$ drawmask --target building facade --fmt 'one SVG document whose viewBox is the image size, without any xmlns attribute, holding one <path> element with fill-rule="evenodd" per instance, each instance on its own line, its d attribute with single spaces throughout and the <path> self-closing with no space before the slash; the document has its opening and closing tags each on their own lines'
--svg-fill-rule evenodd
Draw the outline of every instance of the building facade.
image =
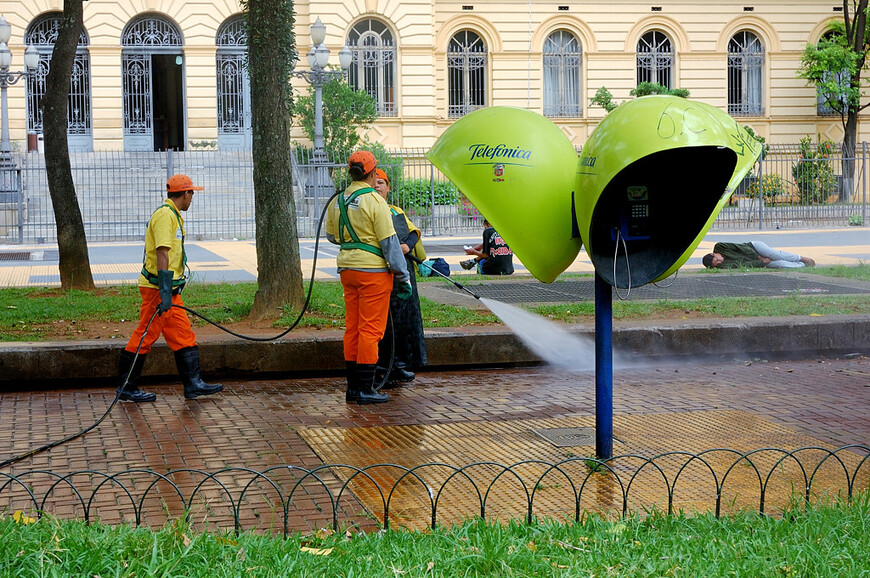
<svg viewBox="0 0 870 578">
<path fill-rule="evenodd" d="M 805 135 L 842 140 L 841 121 L 820 103 L 815 89 L 796 75 L 805 45 L 818 42 L 832 20 L 842 20 L 841 3 L 834 1 L 680 1 L 465 0 L 459 3 L 436 0 L 344 0 L 337 2 L 296 0 L 297 51 L 304 56 L 312 46 L 308 29 L 318 16 L 327 27 L 325 44 L 336 67 L 338 52 L 346 43 L 354 53 L 348 82 L 375 97 L 380 117 L 364 136 L 389 147 L 428 147 L 457 119 L 478 108 L 497 105 L 522 107 L 541 113 L 558 124 L 575 145 L 581 146 L 606 112 L 589 101 L 604 86 L 620 101 L 630 98 L 629 91 L 644 80 L 689 90 L 690 97 L 720 107 L 773 143 L 795 143 Z M 250 148 L 250 99 L 246 67 L 246 31 L 237 0 L 91 0 L 84 2 L 84 25 L 72 78 L 69 113 L 69 139 L 72 150 L 187 150 L 204 147 L 232 150 Z M 30 0 L 23 2 L 0 1 L 0 11 L 12 26 L 13 69 L 21 69 L 24 46 L 34 44 L 42 55 L 37 75 L 8 89 L 10 135 L 17 148 L 33 147 L 42 128 L 39 108 L 63 0 Z M 304 81 L 294 80 L 297 91 L 309 91 Z M 869 138 L 862 122 L 858 141 Z"/>
</svg>

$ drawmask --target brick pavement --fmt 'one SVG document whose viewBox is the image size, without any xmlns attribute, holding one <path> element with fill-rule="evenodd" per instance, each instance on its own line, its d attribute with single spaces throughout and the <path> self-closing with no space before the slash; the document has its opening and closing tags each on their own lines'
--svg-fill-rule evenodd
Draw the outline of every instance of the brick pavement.
<svg viewBox="0 0 870 578">
<path fill-rule="evenodd" d="M 300 428 L 360 427 L 594 416 L 594 378 L 591 373 L 565 374 L 540 367 L 530 368 L 420 373 L 412 386 L 394 390 L 389 404 L 361 407 L 343 403 L 343 377 L 226 381 L 223 395 L 186 402 L 177 384 L 151 384 L 147 387 L 159 395 L 156 404 L 120 404 L 95 431 L 52 450 L 17 463 L 5 472 L 18 476 L 34 470 L 50 470 L 63 475 L 80 470 L 116 473 L 129 469 L 146 468 L 158 473 L 188 469 L 212 472 L 225 468 L 247 468 L 262 471 L 282 464 L 315 469 L 322 461 L 299 434 Z M 708 410 L 740 410 L 766 419 L 834 447 L 850 444 L 870 444 L 870 359 L 857 357 L 849 359 L 771 362 L 738 360 L 728 362 L 664 365 L 617 369 L 614 376 L 614 412 L 615 416 Z M 114 395 L 108 389 L 70 389 L 0 393 L 0 412 L 6 425 L 0 432 L 0 456 L 7 457 L 80 430 L 100 416 Z M 323 487 L 340 488 L 340 481 L 326 475 L 319 488 L 306 481 L 303 500 L 297 495 L 290 510 L 295 524 L 311 527 L 329 524 L 331 513 Z M 214 524 L 231 523 L 232 514 L 227 507 L 221 514 L 221 494 L 209 479 L 202 493 L 208 503 L 195 510 Z M 132 520 L 127 501 L 103 490 L 96 501 L 98 515 L 107 521 Z M 161 495 L 161 500 L 145 500 L 142 507 L 142 520 L 160 518 L 183 504 Z M 49 512 L 81 517 L 84 509 L 59 490 L 51 494 Z M 347 494 L 339 508 L 342 519 L 365 526 L 372 521 Z M 179 486 L 188 489 L 203 477 L 195 472 Z M 255 523 L 267 524 L 269 508 L 264 506 Z M 8 505 L 9 495 L 0 493 L 0 507 Z M 618 447 L 616 452 L 631 453 L 631 447 Z M 132 483 L 139 489 L 146 487 L 141 479 Z M 769 441 L 758 439 L 758 447 L 769 445 Z M 729 447 L 726 438 L 717 447 Z"/>
</svg>

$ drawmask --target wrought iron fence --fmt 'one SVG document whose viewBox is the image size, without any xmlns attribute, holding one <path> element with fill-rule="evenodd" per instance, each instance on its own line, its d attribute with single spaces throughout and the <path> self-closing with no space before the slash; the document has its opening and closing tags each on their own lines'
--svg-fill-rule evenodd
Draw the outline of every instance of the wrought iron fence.
<svg viewBox="0 0 870 578">
<path fill-rule="evenodd" d="M 201 240 L 254 238 L 255 231 L 252 157 L 249 151 L 201 151 L 132 153 L 105 151 L 71 154 L 72 172 L 89 242 L 141 240 L 150 214 L 164 197 L 163 185 L 168 175 L 182 171 L 207 188 L 189 210 L 189 238 Z M 805 159 L 799 145 L 768 147 L 767 153 L 737 190 L 712 227 L 716 230 L 833 227 L 868 223 L 867 145 L 863 142 L 855 159 L 843 159 L 836 147 L 824 158 Z M 388 150 L 392 161 L 383 163 L 392 180 L 393 202 L 406 209 L 410 217 L 428 235 L 466 235 L 479 233 L 483 220 L 473 205 L 425 157 L 425 149 Z M 17 153 L 14 167 L 0 171 L 0 243 L 56 243 L 56 226 L 46 176 L 44 155 L 36 153 Z M 344 154 L 318 164 L 306 148 L 287 151 L 294 175 L 294 196 L 300 237 L 313 237 L 325 200 L 347 184 Z M 853 161 L 855 179 L 843 179 Z"/>
<path fill-rule="evenodd" d="M 747 452 L 716 448 L 698 453 L 673 451 L 651 457 L 623 455 L 604 460 L 576 457 L 553 463 L 533 459 L 508 465 L 480 461 L 460 467 L 438 462 L 409 467 L 395 464 L 375 464 L 363 468 L 345 465 L 322 465 L 308 469 L 287 464 L 263 469 L 227 468 L 212 472 L 184 468 L 163 473 L 148 469 L 135 469 L 111 474 L 87 469 L 63 475 L 45 469 L 0 474 L 0 509 L 18 510 L 35 517 L 47 512 L 59 517 L 159 527 L 174 517 L 186 516 L 198 527 L 271 532 L 284 535 L 331 525 L 336 530 L 347 524 L 370 529 L 379 527 L 433 528 L 477 517 L 488 520 L 543 519 L 574 521 L 591 512 L 618 518 L 658 510 L 669 514 L 711 512 L 718 517 L 749 509 L 774 514 L 799 499 L 806 502 L 838 496 L 848 500 L 870 489 L 870 446 L 851 445 L 832 450 L 820 447 L 792 449 L 765 448 Z"/>
<path fill-rule="evenodd" d="M 718 230 L 749 229 L 799 229 L 822 227 L 862 226 L 868 222 L 868 189 L 867 174 L 868 154 L 867 143 L 861 143 L 854 158 L 843 156 L 840 146 L 831 142 L 807 142 L 797 145 L 772 145 L 765 147 L 765 153 L 736 190 L 712 227 Z M 842 175 L 855 174 L 851 181 Z"/>
</svg>

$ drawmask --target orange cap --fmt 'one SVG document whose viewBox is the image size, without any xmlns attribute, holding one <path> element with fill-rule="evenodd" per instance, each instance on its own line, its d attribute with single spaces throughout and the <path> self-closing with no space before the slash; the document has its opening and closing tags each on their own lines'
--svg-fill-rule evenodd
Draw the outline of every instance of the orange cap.
<svg viewBox="0 0 870 578">
<path fill-rule="evenodd" d="M 379 168 L 375 169 L 377 178 L 385 180 L 388 185 L 390 184 L 390 180 L 386 173 L 386 172 Z"/>
<path fill-rule="evenodd" d="M 352 154 L 349 159 L 349 166 L 356 164 L 360 165 L 364 174 L 367 174 L 376 168 L 378 161 L 370 151 L 364 150 L 359 150 Z"/>
<path fill-rule="evenodd" d="M 182 174 L 176 174 L 169 178 L 166 185 L 167 193 L 183 192 L 193 190 L 202 190 L 205 188 L 194 186 L 190 177 Z"/>
</svg>

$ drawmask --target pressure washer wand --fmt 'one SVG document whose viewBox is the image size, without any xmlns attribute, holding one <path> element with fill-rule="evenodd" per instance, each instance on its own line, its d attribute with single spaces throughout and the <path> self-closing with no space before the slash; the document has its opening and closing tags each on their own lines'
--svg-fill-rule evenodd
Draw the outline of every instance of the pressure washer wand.
<svg viewBox="0 0 870 578">
<path fill-rule="evenodd" d="M 475 298 L 479 300 L 481 299 L 481 297 L 463 285 L 459 283 L 453 279 L 437 270 L 432 267 L 427 266 L 429 269 L 451 283 L 459 289 L 468 293 Z M 405 255 L 419 265 L 423 265 L 424 261 L 409 253 Z"/>
</svg>

